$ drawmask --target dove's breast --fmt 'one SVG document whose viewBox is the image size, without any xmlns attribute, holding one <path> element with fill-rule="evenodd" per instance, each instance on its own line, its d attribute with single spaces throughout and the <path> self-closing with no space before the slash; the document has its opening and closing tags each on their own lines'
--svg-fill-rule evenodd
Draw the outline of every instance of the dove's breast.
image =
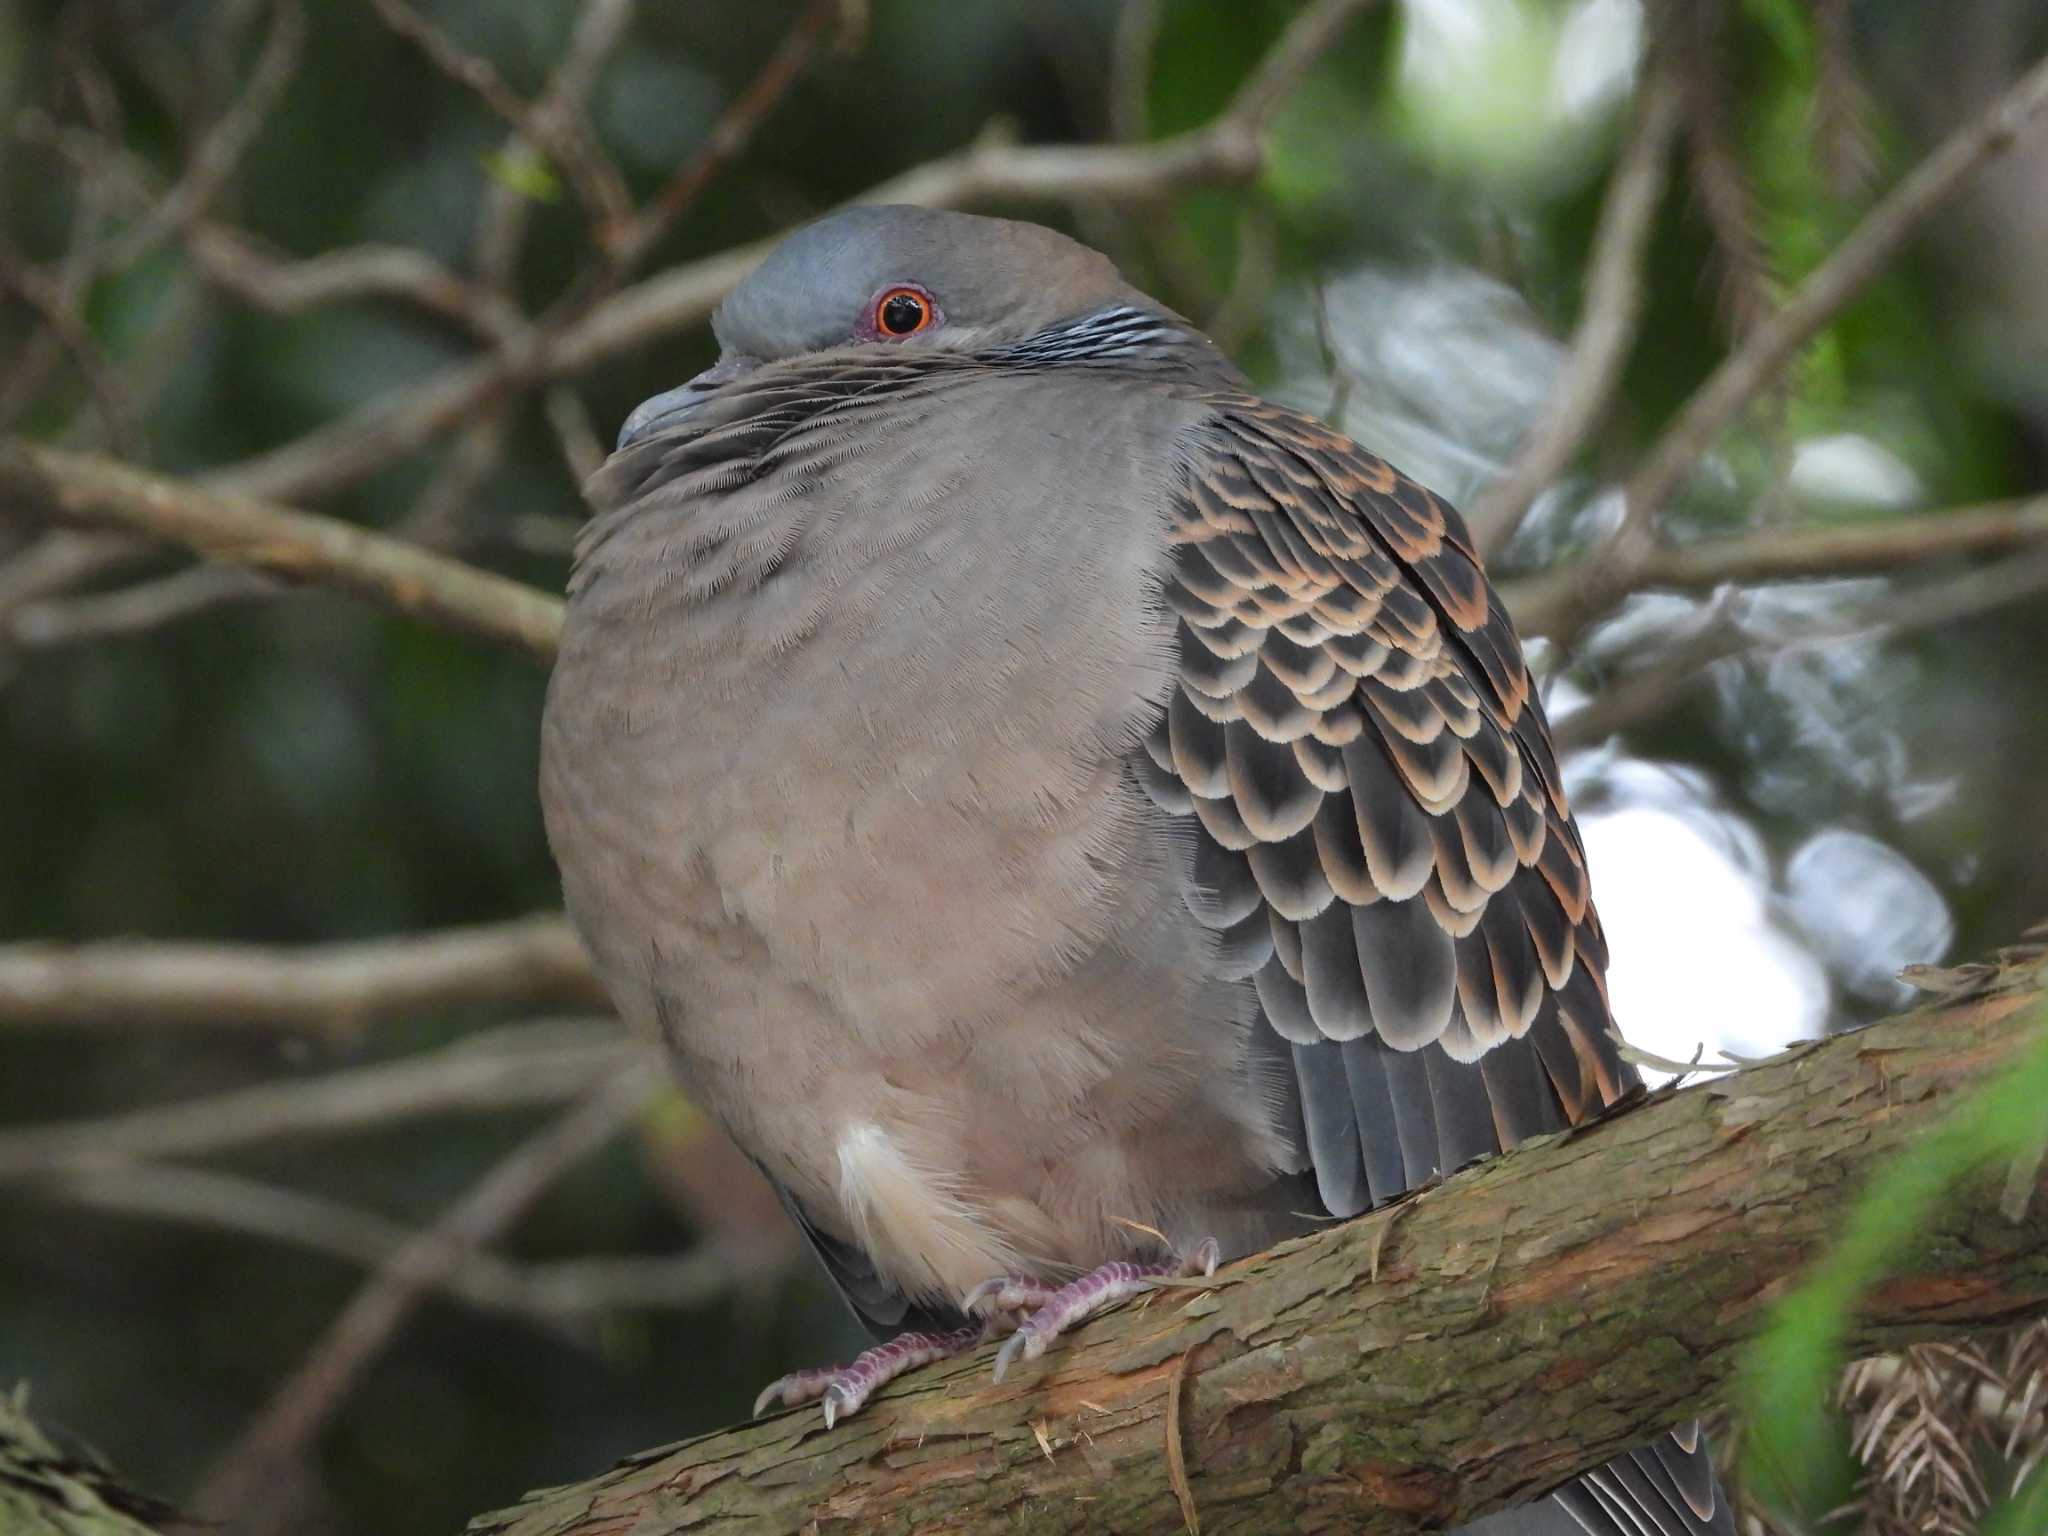
<svg viewBox="0 0 2048 1536">
<path fill-rule="evenodd" d="M 1118 1222 L 1215 1227 L 1203 1195 L 1270 1182 L 1271 1146 L 1241 1061 L 1249 988 L 1207 979 L 1210 936 L 1189 920 L 1177 886 L 1186 855 L 1129 777 L 1128 756 L 1156 720 L 1171 679 L 1172 619 L 1159 600 L 1170 477 L 1119 445 L 1171 435 L 1171 422 L 1141 434 L 1131 413 L 1190 408 L 1123 388 L 1077 432 L 1069 379 L 1060 406 L 1028 376 L 907 404 L 882 423 L 831 421 L 791 444 L 763 478 L 686 497 L 648 489 L 580 570 L 544 726 L 543 798 L 570 908 L 622 1007 L 660 1025 L 695 1092 L 826 1230 L 861 1242 L 907 1290 L 954 1295 L 996 1271 L 1090 1264 L 1146 1244 Z M 1031 474 L 999 482 L 981 464 L 1022 462 Z"/>
</svg>

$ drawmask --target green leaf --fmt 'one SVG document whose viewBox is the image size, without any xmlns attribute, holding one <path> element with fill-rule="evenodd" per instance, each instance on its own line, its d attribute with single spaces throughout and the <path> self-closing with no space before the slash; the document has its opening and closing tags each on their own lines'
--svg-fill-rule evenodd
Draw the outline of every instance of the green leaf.
<svg viewBox="0 0 2048 1536">
<path fill-rule="evenodd" d="M 1743 1482 L 1763 1502 L 1790 1511 L 1817 1513 L 1831 1469 L 1839 1468 L 1843 1431 L 1829 1409 L 1857 1302 L 1896 1263 L 1913 1238 L 1928 1227 L 1940 1201 L 1959 1180 L 1990 1162 L 2029 1156 L 2041 1133 L 2042 1104 L 2048 1101 L 2048 1007 L 2036 1010 L 2036 1024 L 2045 1031 L 2015 1067 L 1973 1093 L 1925 1137 L 1880 1168 L 1848 1213 L 1839 1238 L 1802 1286 L 1776 1304 L 1765 1330 L 1751 1345 L 1739 1374 L 1738 1415 L 1745 1424 Z"/>
<path fill-rule="evenodd" d="M 2048 1471 L 2038 1467 L 2011 1498 L 1987 1512 L 1978 1536 L 2037 1536 L 2048 1527 Z"/>
<path fill-rule="evenodd" d="M 512 147 L 482 156 L 484 171 L 495 181 L 533 201 L 552 204 L 562 196 L 562 183 L 544 157 L 522 142 Z"/>
</svg>

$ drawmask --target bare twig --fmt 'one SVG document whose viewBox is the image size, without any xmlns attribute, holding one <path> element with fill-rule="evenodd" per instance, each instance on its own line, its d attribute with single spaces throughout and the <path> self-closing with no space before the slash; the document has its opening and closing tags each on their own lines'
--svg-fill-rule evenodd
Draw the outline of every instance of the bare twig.
<svg viewBox="0 0 2048 1536">
<path fill-rule="evenodd" d="M 636 0 L 592 0 L 584 8 L 564 53 L 532 111 L 538 134 L 547 137 L 571 130 L 595 151 L 584 107 L 606 61 L 622 41 L 633 14 Z M 481 283 L 510 302 L 518 261 L 525 243 L 532 197 L 511 178 L 497 177 L 490 182 L 473 245 L 473 263 Z M 631 210 L 623 179 L 612 173 L 619 201 L 616 210 L 593 228 L 601 240 L 613 221 Z M 517 129 L 500 152 L 508 157 L 520 152 L 525 138 Z"/>
<path fill-rule="evenodd" d="M 1124 143 L 1141 142 L 1149 132 L 1148 99 L 1152 58 L 1163 17 L 1163 0 L 1125 0 L 1118 17 L 1112 50 L 1107 108 L 1110 137 Z"/>
<path fill-rule="evenodd" d="M 551 656 L 561 605 L 546 595 L 390 538 L 325 518 L 203 491 L 92 459 L 21 444 L 0 443 L 0 492 L 11 487 L 84 519 L 98 519 L 187 544 L 201 552 L 339 586 L 404 613 Z M 1507 584 L 1503 594 L 1523 633 L 1564 639 L 1621 596 L 1644 589 L 1708 590 L 1726 583 L 1885 571 L 1944 557 L 2016 551 L 2048 540 L 2048 503 L 2037 499 L 1890 519 L 1846 527 L 1774 530 L 1686 546 L 1653 546 L 1616 577 L 1603 553 L 1577 564 Z"/>
<path fill-rule="evenodd" d="M 1881 519 L 1847 526 L 1774 529 L 1687 545 L 1653 545 L 1617 574 L 1607 551 L 1597 551 L 1583 561 L 1503 584 L 1503 595 L 1522 634 L 1569 640 L 1591 618 L 1624 596 L 1644 590 L 1706 591 L 1724 584 L 1875 573 L 1911 567 L 1942 558 L 2017 552 L 2048 541 L 2048 499 L 2032 498 Z"/>
<path fill-rule="evenodd" d="M 354 483 L 467 420 L 485 402 L 521 387 L 566 377 L 699 322 L 768 249 L 766 241 L 684 264 L 612 296 L 558 332 L 513 344 L 386 396 L 338 421 L 208 478 L 217 489 L 266 497 L 309 498 Z M 993 138 L 901 174 L 869 190 L 859 201 L 962 207 L 1002 201 L 1153 200 L 1185 186 L 1247 179 L 1260 164 L 1258 134 L 1270 113 L 1313 64 L 1317 51 L 1373 0 L 1320 0 L 1298 16 L 1226 112 L 1207 126 L 1144 145 L 1015 146 Z"/>
<path fill-rule="evenodd" d="M 270 30 L 240 99 L 212 126 L 193 151 L 181 178 L 145 217 L 124 233 L 111 256 L 111 266 L 127 266 L 201 217 L 226 184 L 295 71 L 304 39 L 304 16 L 296 0 L 281 0 L 274 6 Z"/>
<path fill-rule="evenodd" d="M 1344 430 L 1344 420 L 1351 395 L 1356 387 L 1357 376 L 1341 356 L 1329 305 L 1327 280 L 1319 276 L 1314 286 L 1314 319 L 1319 355 L 1332 380 L 1331 393 L 1323 411 L 1324 419 L 1340 431 Z"/>
<path fill-rule="evenodd" d="M 448 1046 L 391 1061 L 339 1070 L 306 1080 L 269 1082 L 180 1102 L 80 1120 L 0 1130 L 0 1179 L 40 1178 L 64 1169 L 218 1154 L 283 1138 L 357 1134 L 430 1116 L 484 1113 L 569 1100 L 639 1058 L 653 1071 L 660 1071 L 651 1049 L 627 1039 L 614 1022 L 591 1020 L 519 1024 L 463 1038 Z"/>
<path fill-rule="evenodd" d="M 489 61 L 466 51 L 403 0 L 369 0 L 373 8 L 390 29 L 413 44 L 444 75 L 474 93 L 490 109 L 557 162 L 599 231 L 624 215 L 631 203 L 618 171 L 591 141 L 579 113 L 550 113 L 524 100 Z"/>
<path fill-rule="evenodd" d="M 289 1465 L 312 1440 L 428 1290 L 440 1284 L 480 1248 L 511 1227 L 562 1175 L 617 1134 L 637 1112 L 661 1079 L 630 1068 L 609 1080 L 500 1162 L 429 1230 L 408 1241 L 365 1285 L 210 1473 L 195 1503 L 203 1511 L 240 1511 L 249 1495 L 278 1468 Z"/>
<path fill-rule="evenodd" d="M 559 916 L 539 915 L 499 924 L 388 939 L 284 949 L 255 945 L 105 941 L 73 945 L 35 942 L 0 946 L 0 1023 L 20 1027 L 131 1028 L 140 1023 L 268 1030 L 291 1029 L 347 1037 L 371 1019 L 418 1010 L 501 1002 L 529 1005 L 547 996 L 602 1007 L 606 1004 L 573 933 Z"/>
<path fill-rule="evenodd" d="M 1355 18 L 1375 4 L 1377 0 L 1320 0 L 1303 8 L 1288 25 L 1232 99 L 1223 119 L 1237 129 L 1255 134 L 1262 130 L 1280 105 Z"/>
<path fill-rule="evenodd" d="M 48 649 L 144 634 L 204 611 L 271 596 L 284 589 L 280 583 L 255 572 L 230 566 L 202 565 L 100 594 L 44 600 L 22 605 L 11 620 L 12 639 L 24 648 Z M 146 554 L 148 544 L 132 540 Z"/>
<path fill-rule="evenodd" d="M 1731 80 L 1727 31 L 1735 0 L 1696 0 L 1668 9 L 1683 41 L 1687 64 L 1683 74 L 1692 183 L 1713 242 L 1720 316 L 1728 330 L 1738 337 L 1749 335 L 1771 311 L 1772 280 L 1755 194 L 1746 169 L 1732 145 L 1727 115 L 1736 92 Z"/>
<path fill-rule="evenodd" d="M 116 1164 L 68 1170 L 34 1192 L 123 1215 L 203 1227 L 315 1253 L 367 1269 L 383 1268 L 409 1245 L 429 1236 L 382 1217 L 312 1195 L 236 1175 L 171 1166 Z M 790 1251 L 765 1245 L 734 1245 L 675 1255 L 598 1255 L 523 1264 L 475 1249 L 458 1254 L 459 1263 L 434 1280 L 433 1288 L 477 1310 L 516 1317 L 572 1342 L 589 1344 L 591 1319 L 608 1311 L 689 1309 L 718 1294 L 746 1274 L 779 1264 Z"/>
<path fill-rule="evenodd" d="M 543 593 L 376 532 L 324 517 L 183 485 L 100 459 L 11 440 L 0 442 L 0 494 L 72 518 L 184 544 L 215 558 L 293 579 L 314 581 L 348 590 L 395 611 L 523 647 L 541 657 L 551 656 L 560 625 L 561 603 Z"/>
<path fill-rule="evenodd" d="M 502 402 L 482 414 L 459 434 L 401 525 L 401 533 L 427 547 L 450 548 L 459 546 L 466 512 L 475 495 L 501 464 L 514 412 L 511 402 Z"/>
<path fill-rule="evenodd" d="M 1595 233 L 1582 314 L 1572 337 L 1568 358 L 1551 391 L 1543 416 L 1531 426 L 1505 471 L 1477 497 L 1466 516 L 1482 553 L 1494 553 L 1509 541 L 1539 493 L 1562 472 L 1604 415 L 1633 342 L 1644 297 L 1644 268 L 1649 237 L 1664 191 L 1671 144 L 1678 123 L 1680 90 L 1676 80 L 1675 50 L 1661 50 L 1641 90 L 1632 127 L 1608 188 Z"/>
<path fill-rule="evenodd" d="M 0 379 L 0 429 L 10 424 L 41 395 L 50 369 L 65 355 L 82 356 L 85 367 L 98 363 L 98 348 L 82 312 L 107 250 L 109 211 L 120 199 L 123 175 L 103 161 L 79 167 L 67 246 L 55 278 L 41 284 L 48 298 L 24 291 L 23 297 L 44 313 L 46 324 L 31 333 Z M 119 96 L 88 44 L 89 29 L 82 8 L 60 12 L 56 49 L 58 68 L 74 85 L 94 133 L 117 139 L 125 126 Z M 120 423 L 102 408 L 101 421 L 111 439 Z M 104 381 L 88 379 L 97 404 L 107 394 Z M 3 240 L 8 267 L 26 267 Z"/>
<path fill-rule="evenodd" d="M 142 447 L 136 411 L 121 375 L 104 353 L 77 308 L 78 299 L 64 283 L 17 259 L 0 243 L 0 292 L 12 291 L 43 320 L 43 335 L 50 337 L 59 353 L 68 357 L 86 386 L 107 440 L 118 451 L 132 457 L 139 456 Z"/>
<path fill-rule="evenodd" d="M 1749 651 L 1757 642 L 1724 613 L 1714 615 L 1698 633 L 1672 647 L 1665 655 L 1613 677 L 1581 708 L 1552 722 L 1552 738 L 1560 752 L 1593 745 L 1629 727 L 1659 716 L 1682 701 L 1714 664 Z M 1661 1063 L 1647 1063 L 1661 1070 L 1675 1070 Z"/>
<path fill-rule="evenodd" d="M 0 634 L 6 631 L 12 611 L 56 592 L 65 591 L 110 569 L 110 561 L 124 561 L 153 554 L 149 544 L 122 536 L 60 528 L 42 535 L 0 568 Z"/>
<path fill-rule="evenodd" d="M 1670 710 L 1717 662 L 1765 652 L 1775 656 L 1877 636 L 1897 636 L 1950 624 L 2048 592 L 2048 550 L 2036 549 L 1991 566 L 1942 581 L 1885 592 L 1801 634 L 1762 636 L 1748 632 L 1723 615 L 1663 658 L 1617 677 L 1579 710 L 1555 723 L 1552 734 L 1561 750 L 1589 744 Z"/>
<path fill-rule="evenodd" d="M 83 380 L 100 424 L 100 434 L 120 452 L 135 458 L 141 456 L 141 432 L 134 402 L 118 374 L 63 286 L 32 266 L 18 262 L 0 247 L 0 291 L 12 291 L 43 319 L 43 330 Z"/>
<path fill-rule="evenodd" d="M 492 352 L 381 399 L 282 447 L 204 477 L 207 490 L 231 496 L 310 497 L 350 485 L 469 420 L 491 404 L 538 382 L 564 378 L 701 321 L 768 248 L 765 241 L 677 267 L 606 299 L 558 331 L 505 338 Z M 1146 145 L 1018 147 L 992 139 L 882 183 L 866 199 L 950 206 L 1006 200 L 1154 199 L 1184 185 L 1249 177 L 1258 166 L 1257 129 L 1331 36 L 1371 0 L 1323 0 L 1296 19 L 1228 112 L 1202 129 Z M 172 588 L 112 608 L 98 605 L 70 615 L 44 610 L 35 620 L 50 638 L 75 637 L 159 622 L 250 591 L 245 579 L 195 575 Z M 48 136 L 78 154 L 89 153 L 52 127 Z M 552 612 L 527 628 L 552 634 Z M 156 537 L 177 536 L 158 521 L 146 529 Z M 493 616 L 481 627 L 502 634 Z"/>
<path fill-rule="evenodd" d="M 1817 48 L 1817 62 L 1812 129 L 1831 192 L 1840 199 L 1861 195 L 1876 173 L 1879 162 L 1873 123 L 1873 104 L 1856 62 L 1850 0 L 1814 0 L 1813 9 Z"/>
<path fill-rule="evenodd" d="M 1788 362 L 1877 276 L 1912 235 L 1976 171 L 2011 146 L 2048 106 L 2048 59 L 2028 71 L 1984 113 L 1949 137 L 1877 204 L 1784 305 L 1759 324 L 1698 389 L 1649 452 L 1627 487 L 1625 521 L 1616 536 L 1617 555 L 1638 549 L 1649 541 L 1652 519 L 1718 435 Z"/>
<path fill-rule="evenodd" d="M 452 321 L 485 342 L 503 341 L 524 324 L 501 298 L 458 277 L 423 252 L 409 247 L 361 246 L 328 252 L 302 260 L 283 259 L 264 249 L 253 237 L 219 224 L 202 222 L 191 230 L 187 245 L 205 278 L 251 304 L 274 313 L 294 313 L 332 303 L 368 297 L 400 299 Z"/>
<path fill-rule="evenodd" d="M 181 1167 L 118 1164 L 75 1169 L 30 1187 L 27 1192 L 123 1215 L 205 1228 L 319 1254 L 370 1270 L 384 1266 L 424 1235 L 382 1217 L 320 1197 L 236 1175 Z M 536 1299 L 513 1265 L 486 1253 L 464 1251 L 449 1255 L 457 1261 L 435 1277 L 434 1287 L 480 1310 L 524 1316 L 555 1332 L 572 1323 L 557 1308 Z"/>
<path fill-rule="evenodd" d="M 545 413 L 560 446 L 565 464 L 572 476 L 579 485 L 599 468 L 608 452 L 597 434 L 588 411 L 574 389 L 566 385 L 558 385 L 549 389 L 544 396 Z"/>
<path fill-rule="evenodd" d="M 814 60 L 829 30 L 847 28 L 851 9 L 841 0 L 809 0 L 758 73 L 716 120 L 699 151 L 685 162 L 646 206 L 600 237 L 613 273 L 634 267 L 674 225 L 724 169 L 744 151 L 760 127 Z"/>
</svg>

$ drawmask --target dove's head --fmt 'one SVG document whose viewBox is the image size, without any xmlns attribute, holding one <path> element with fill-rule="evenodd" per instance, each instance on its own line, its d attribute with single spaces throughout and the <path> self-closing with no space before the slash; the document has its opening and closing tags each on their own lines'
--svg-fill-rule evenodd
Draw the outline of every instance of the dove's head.
<svg viewBox="0 0 2048 1536">
<path fill-rule="evenodd" d="M 721 387 L 767 366 L 834 352 L 854 361 L 884 349 L 1048 362 L 1172 345 L 1214 350 L 1190 326 L 1124 282 L 1108 258 L 1050 229 L 1030 223 L 910 206 L 870 206 L 841 211 L 801 228 L 784 239 L 720 305 L 711 322 L 722 349 L 720 362 L 682 387 L 648 399 L 626 419 L 619 446 L 678 423 Z"/>
</svg>

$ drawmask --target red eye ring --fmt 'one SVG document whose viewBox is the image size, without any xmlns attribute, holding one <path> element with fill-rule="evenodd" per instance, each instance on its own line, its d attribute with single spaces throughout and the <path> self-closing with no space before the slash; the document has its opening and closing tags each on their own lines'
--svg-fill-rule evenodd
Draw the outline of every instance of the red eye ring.
<svg viewBox="0 0 2048 1536">
<path fill-rule="evenodd" d="M 870 308 L 867 327 L 878 340 L 904 340 L 930 329 L 938 320 L 938 310 L 930 296 L 921 289 L 906 285 L 895 285 L 878 294 Z"/>
</svg>

